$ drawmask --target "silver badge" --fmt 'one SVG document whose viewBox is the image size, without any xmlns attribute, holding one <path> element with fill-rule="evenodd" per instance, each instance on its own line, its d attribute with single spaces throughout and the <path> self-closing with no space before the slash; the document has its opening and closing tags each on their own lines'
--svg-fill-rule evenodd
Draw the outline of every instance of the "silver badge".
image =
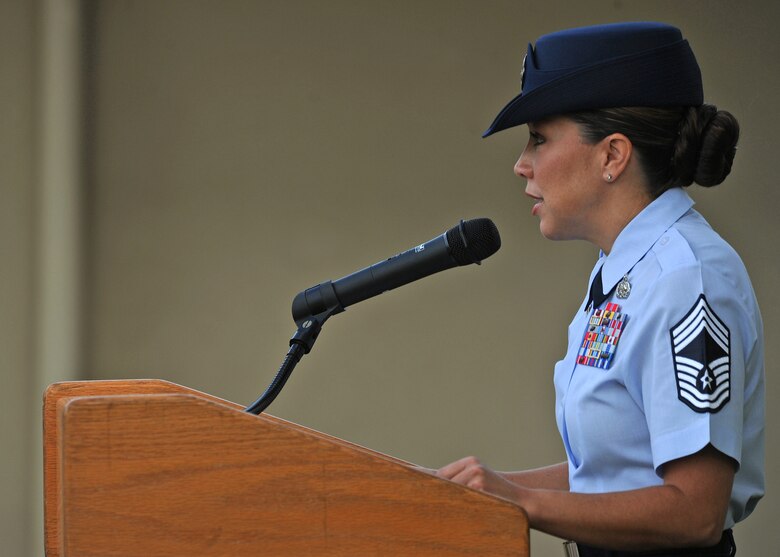
<svg viewBox="0 0 780 557">
<path fill-rule="evenodd" d="M 617 297 L 621 299 L 625 299 L 629 297 L 631 290 L 631 285 L 626 274 L 618 284 L 616 288 L 616 293 Z"/>
<path fill-rule="evenodd" d="M 521 72 L 520 77 L 521 84 L 520 91 L 522 93 L 524 85 L 525 79 L 525 74 L 527 59 L 527 53 L 526 53 L 523 59 Z"/>
</svg>

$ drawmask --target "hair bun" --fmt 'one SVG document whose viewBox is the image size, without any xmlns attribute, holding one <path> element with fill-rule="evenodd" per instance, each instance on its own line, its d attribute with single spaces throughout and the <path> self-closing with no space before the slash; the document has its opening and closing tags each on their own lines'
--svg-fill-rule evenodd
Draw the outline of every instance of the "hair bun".
<svg viewBox="0 0 780 557">
<path fill-rule="evenodd" d="M 698 107 L 690 107 L 681 121 L 678 139 L 672 156 L 673 174 L 677 179 L 677 186 L 686 186 L 693 182 L 705 187 L 715 186 L 723 182 L 730 172 L 736 151 L 736 147 L 739 136 L 739 125 L 733 115 L 728 112 L 718 110 L 714 105 L 704 104 Z"/>
</svg>

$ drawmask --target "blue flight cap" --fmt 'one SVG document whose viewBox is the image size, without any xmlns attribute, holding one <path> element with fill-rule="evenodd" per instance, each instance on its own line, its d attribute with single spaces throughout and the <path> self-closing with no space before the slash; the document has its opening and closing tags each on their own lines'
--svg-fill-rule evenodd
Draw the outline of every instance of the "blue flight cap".
<svg viewBox="0 0 780 557">
<path fill-rule="evenodd" d="M 514 126 L 565 113 L 598 108 L 629 107 L 697 106 L 703 104 L 703 89 L 700 69 L 691 48 L 678 28 L 658 22 L 633 22 L 590 26 L 559 31 L 540 37 L 535 47 L 529 43 L 521 75 L 521 92 L 502 109 L 483 137 Z"/>
</svg>

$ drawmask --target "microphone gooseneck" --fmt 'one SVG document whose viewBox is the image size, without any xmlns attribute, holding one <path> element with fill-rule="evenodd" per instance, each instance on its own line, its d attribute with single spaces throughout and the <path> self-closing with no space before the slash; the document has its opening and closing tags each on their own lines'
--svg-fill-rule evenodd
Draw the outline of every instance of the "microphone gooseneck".
<svg viewBox="0 0 780 557">
<path fill-rule="evenodd" d="M 292 304 L 292 314 L 298 329 L 290 341 L 290 349 L 274 380 L 262 396 L 244 410 L 250 413 L 259 414 L 276 398 L 295 366 L 305 354 L 309 353 L 321 330 L 323 324 L 331 316 L 342 312 L 349 306 L 387 291 L 449 268 L 471 264 L 481 264 L 482 260 L 494 254 L 501 246 L 500 236 L 494 223 L 489 218 L 477 218 L 459 223 L 441 235 L 425 243 L 334 281 L 327 281 L 296 294 Z"/>
</svg>

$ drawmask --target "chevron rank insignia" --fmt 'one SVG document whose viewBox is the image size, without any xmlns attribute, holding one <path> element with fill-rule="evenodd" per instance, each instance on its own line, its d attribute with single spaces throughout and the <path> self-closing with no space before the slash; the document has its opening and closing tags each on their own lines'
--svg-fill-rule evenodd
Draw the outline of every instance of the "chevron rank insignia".
<svg viewBox="0 0 780 557">
<path fill-rule="evenodd" d="M 595 309 L 589 319 L 587 328 L 577 356 L 577 363 L 597 368 L 608 369 L 611 363 L 624 327 L 628 317 L 620 312 L 620 305 L 613 303 L 608 303 L 604 309 Z"/>
<path fill-rule="evenodd" d="M 716 413 L 730 400 L 730 331 L 709 305 L 703 293 L 682 320 L 670 329 L 672 347 L 675 369 L 678 398 L 693 410 L 700 413 Z"/>
</svg>

